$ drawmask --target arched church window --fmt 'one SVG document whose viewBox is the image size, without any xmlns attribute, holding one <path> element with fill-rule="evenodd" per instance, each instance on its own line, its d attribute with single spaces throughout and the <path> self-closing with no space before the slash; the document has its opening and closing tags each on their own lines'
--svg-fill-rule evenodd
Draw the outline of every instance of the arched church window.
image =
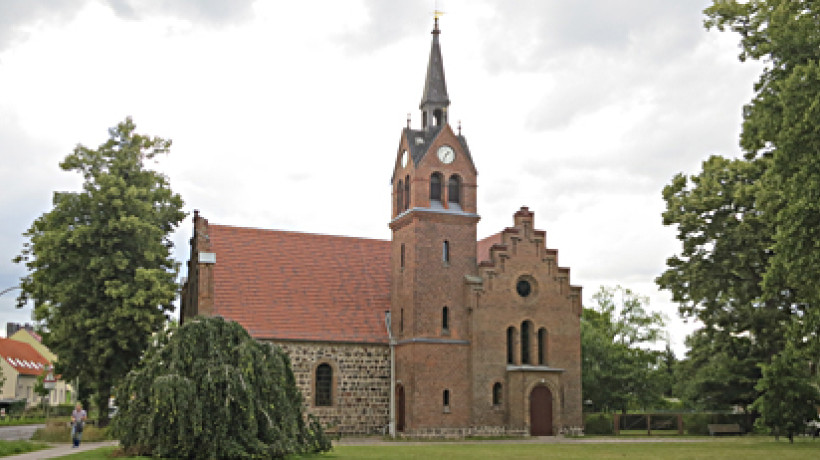
<svg viewBox="0 0 820 460">
<path fill-rule="evenodd" d="M 405 178 L 404 189 L 404 208 L 405 210 L 410 208 L 411 189 L 411 185 L 409 176 L 408 174 Z"/>
<path fill-rule="evenodd" d="M 511 326 L 507 328 L 507 364 L 514 364 L 515 360 L 514 359 L 515 337 L 515 328 Z"/>
<path fill-rule="evenodd" d="M 458 175 L 453 175 L 449 178 L 448 185 L 448 202 L 453 203 L 460 204 L 460 197 L 461 181 Z"/>
<path fill-rule="evenodd" d="M 332 369 L 330 365 L 326 363 L 322 363 L 316 368 L 315 381 L 315 406 L 332 406 Z"/>
<path fill-rule="evenodd" d="M 547 347 L 547 332 L 546 328 L 540 328 L 538 331 L 538 365 L 546 365 Z"/>
<path fill-rule="evenodd" d="M 492 392 L 492 404 L 495 406 L 501 405 L 502 401 L 502 383 L 497 382 L 493 385 Z"/>
<path fill-rule="evenodd" d="M 430 201 L 441 201 L 442 191 L 442 175 L 437 172 L 431 175 L 430 182 Z"/>
<path fill-rule="evenodd" d="M 442 330 L 446 332 L 449 328 L 449 310 L 447 306 L 446 306 L 442 308 Z"/>
<path fill-rule="evenodd" d="M 399 179 L 396 190 L 396 210 L 397 214 L 401 213 L 404 209 L 404 189 L 403 180 Z"/>
<path fill-rule="evenodd" d="M 532 323 L 529 321 L 523 321 L 521 327 L 521 364 L 531 364 L 530 355 L 530 338 L 532 327 Z"/>
</svg>

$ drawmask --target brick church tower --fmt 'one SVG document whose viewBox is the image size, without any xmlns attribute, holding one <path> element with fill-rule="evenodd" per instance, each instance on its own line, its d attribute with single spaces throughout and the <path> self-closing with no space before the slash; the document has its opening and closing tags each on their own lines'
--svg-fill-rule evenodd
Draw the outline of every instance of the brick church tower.
<svg viewBox="0 0 820 460">
<path fill-rule="evenodd" d="M 553 435 L 582 426 L 581 413 L 580 337 L 581 287 L 569 285 L 569 269 L 557 266 L 557 251 L 546 248 L 546 232 L 534 229 L 534 214 L 524 206 L 513 215 L 513 226 L 477 242 L 477 171 L 464 136 L 453 131 L 448 118 L 449 101 L 439 41 L 440 32 L 436 18 L 421 104 L 421 129 L 403 128 L 392 175 L 390 343 L 394 354 L 392 414 L 395 430 L 407 437 L 489 435 Z"/>
<path fill-rule="evenodd" d="M 476 170 L 464 137 L 453 132 L 448 119 L 449 102 L 439 41 L 440 30 L 436 19 L 421 106 L 422 129 L 405 128 L 402 133 L 392 179 L 393 201 L 391 227 L 392 233 L 392 269 L 391 304 L 392 334 L 395 341 L 396 385 L 396 430 L 417 432 L 429 429 L 452 429 L 471 425 L 470 350 L 470 327 L 463 293 L 465 275 L 477 275 L 476 225 L 479 219 L 476 207 Z"/>
</svg>

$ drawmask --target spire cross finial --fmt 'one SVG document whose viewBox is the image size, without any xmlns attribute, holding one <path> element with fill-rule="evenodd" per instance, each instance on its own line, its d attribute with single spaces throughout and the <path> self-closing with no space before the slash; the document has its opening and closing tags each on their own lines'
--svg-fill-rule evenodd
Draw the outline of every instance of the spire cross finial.
<svg viewBox="0 0 820 460">
<path fill-rule="evenodd" d="M 462 134 L 462 129 L 461 120 L 459 120 L 458 123 L 458 135 L 461 136 Z"/>
<path fill-rule="evenodd" d="M 436 34 L 440 34 L 439 24 L 438 26 L 439 18 L 445 13 L 442 11 L 438 10 L 437 6 L 434 11 L 434 29 L 432 33 L 438 35 Z"/>
<path fill-rule="evenodd" d="M 411 114 L 409 113 L 407 113 L 407 128 L 410 129 L 411 125 Z"/>
</svg>

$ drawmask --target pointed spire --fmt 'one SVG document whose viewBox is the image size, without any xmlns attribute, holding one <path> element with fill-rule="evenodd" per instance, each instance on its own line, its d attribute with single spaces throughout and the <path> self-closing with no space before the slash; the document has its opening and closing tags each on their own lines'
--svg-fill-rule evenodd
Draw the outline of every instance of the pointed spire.
<svg viewBox="0 0 820 460">
<path fill-rule="evenodd" d="M 419 107 L 422 112 L 422 123 L 424 129 L 434 126 L 442 125 L 447 123 L 447 109 L 450 103 L 446 86 L 443 63 L 439 41 L 439 36 L 441 32 L 438 25 L 438 13 L 435 17 L 432 42 L 427 71 L 421 103 Z"/>
</svg>

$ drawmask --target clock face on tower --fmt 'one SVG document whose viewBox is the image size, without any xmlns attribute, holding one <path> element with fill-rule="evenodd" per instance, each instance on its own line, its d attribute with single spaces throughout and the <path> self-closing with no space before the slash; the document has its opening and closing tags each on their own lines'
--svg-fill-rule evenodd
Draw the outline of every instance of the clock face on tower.
<svg viewBox="0 0 820 460">
<path fill-rule="evenodd" d="M 437 151 L 437 155 L 440 161 L 445 164 L 449 164 L 453 162 L 455 158 L 455 152 L 452 147 L 446 145 L 442 145 Z"/>
</svg>

